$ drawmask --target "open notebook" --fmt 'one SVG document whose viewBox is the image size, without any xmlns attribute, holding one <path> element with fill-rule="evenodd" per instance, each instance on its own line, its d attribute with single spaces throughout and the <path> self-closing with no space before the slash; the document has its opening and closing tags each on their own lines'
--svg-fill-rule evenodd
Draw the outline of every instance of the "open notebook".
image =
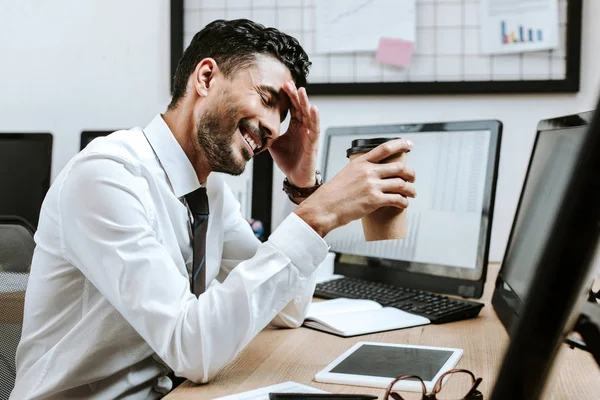
<svg viewBox="0 0 600 400">
<path fill-rule="evenodd" d="M 311 303 L 307 317 L 304 322 L 304 326 L 345 337 L 360 335 L 383 331 L 399 329 L 429 324 L 430 320 L 424 317 L 413 314 L 391 307 L 383 307 L 378 303 L 371 300 L 340 298 Z"/>
</svg>

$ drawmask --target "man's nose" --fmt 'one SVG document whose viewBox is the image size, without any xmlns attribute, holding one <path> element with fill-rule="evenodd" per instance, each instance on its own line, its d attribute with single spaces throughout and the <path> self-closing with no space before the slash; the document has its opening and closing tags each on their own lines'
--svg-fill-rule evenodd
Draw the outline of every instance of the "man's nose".
<svg viewBox="0 0 600 400">
<path fill-rule="evenodd" d="M 279 120 L 279 115 L 276 113 L 269 113 L 269 115 L 262 119 L 260 123 L 260 127 L 263 132 L 265 136 L 264 140 L 274 140 L 278 138 L 280 134 L 280 130 L 281 124 Z"/>
</svg>

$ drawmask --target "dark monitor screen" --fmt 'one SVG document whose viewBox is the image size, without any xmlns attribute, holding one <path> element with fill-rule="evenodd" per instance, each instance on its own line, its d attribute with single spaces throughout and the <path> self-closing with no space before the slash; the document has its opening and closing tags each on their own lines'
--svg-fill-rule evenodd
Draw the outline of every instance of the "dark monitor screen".
<svg viewBox="0 0 600 400">
<path fill-rule="evenodd" d="M 513 231 L 510 248 L 496 286 L 494 307 L 501 317 L 503 310 L 512 309 L 510 303 L 501 301 L 506 298 L 507 286 L 519 301 L 517 318 L 513 318 L 509 344 L 491 399 L 536 399 L 540 396 L 560 345 L 571 330 L 578 326 L 577 321 L 584 322 L 590 318 L 579 318 L 592 281 L 594 270 L 593 260 L 600 236 L 600 114 L 596 112 L 569 116 L 541 122 L 525 188 Z M 588 349 L 598 349 L 599 342 L 588 342 Z M 586 335 L 581 335 L 586 342 Z"/>
<path fill-rule="evenodd" d="M 33 226 L 37 227 L 41 205 L 50 185 L 52 150 L 52 135 L 48 133 L 25 133 L 21 134 L 7 133 L 0 133 L 0 215 L 15 215 L 23 218 Z"/>
<path fill-rule="evenodd" d="M 526 300 L 535 269 L 551 230 L 552 216 L 560 212 L 560 204 L 566 192 L 577 159 L 577 155 L 581 149 L 592 113 L 588 112 L 569 117 L 565 117 L 541 121 L 539 125 L 523 187 L 509 238 L 503 263 L 497 280 L 493 303 L 499 317 L 509 332 L 520 313 L 522 304 Z"/>
<path fill-rule="evenodd" d="M 417 172 L 415 186 L 418 196 L 409 200 L 410 205 L 407 211 L 407 237 L 403 239 L 366 242 L 364 237 L 361 220 L 353 221 L 330 232 L 325 238 L 332 251 L 339 255 L 336 261 L 336 273 L 368 280 L 379 281 L 422 290 L 460 295 L 464 297 L 481 297 L 487 266 L 502 127 L 501 122 L 494 120 L 409 124 L 329 128 L 325 134 L 326 150 L 323 165 L 324 180 L 328 181 L 349 163 L 346 152 L 354 139 L 403 137 L 415 143 L 407 157 L 407 164 Z"/>
<path fill-rule="evenodd" d="M 112 130 L 114 131 L 83 131 L 81 135 L 80 146 L 80 150 L 82 150 L 93 140 L 98 137 L 101 137 L 106 136 L 116 131 L 117 130 Z"/>
</svg>

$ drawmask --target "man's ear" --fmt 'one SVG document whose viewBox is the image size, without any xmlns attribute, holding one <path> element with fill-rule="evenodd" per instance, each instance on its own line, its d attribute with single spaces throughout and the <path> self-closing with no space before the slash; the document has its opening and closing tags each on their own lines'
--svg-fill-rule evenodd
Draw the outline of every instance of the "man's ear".
<svg viewBox="0 0 600 400">
<path fill-rule="evenodd" d="M 218 66 L 215 60 L 211 58 L 206 58 L 198 63 L 194 71 L 192 84 L 197 94 L 202 97 L 206 97 L 215 77 L 218 70 Z"/>
</svg>

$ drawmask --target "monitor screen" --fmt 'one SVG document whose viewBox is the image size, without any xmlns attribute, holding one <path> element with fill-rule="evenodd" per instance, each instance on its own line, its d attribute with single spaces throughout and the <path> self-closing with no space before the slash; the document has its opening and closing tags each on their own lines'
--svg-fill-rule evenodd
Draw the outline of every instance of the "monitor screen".
<svg viewBox="0 0 600 400">
<path fill-rule="evenodd" d="M 600 162 L 600 114 L 597 110 L 595 114 L 585 113 L 540 122 L 529 173 L 517 218 L 520 222 L 515 223 L 511 240 L 510 255 L 500 272 L 493 297 L 495 310 L 500 317 L 507 304 L 501 301 L 506 293 L 505 286 L 512 286 L 520 301 L 519 312 L 510 329 L 510 341 L 492 395 L 492 400 L 515 399 L 538 399 L 541 394 L 558 350 L 568 333 L 575 327 L 599 363 L 598 306 L 596 302 L 585 304 L 593 276 L 593 259 L 600 237 Z M 580 319 L 582 308 L 586 315 Z"/>
<path fill-rule="evenodd" d="M 33 133 L 15 134 L 1 133 L 0 141 L 0 215 L 15 215 L 23 218 L 33 226 L 37 227 L 41 205 L 50 185 L 50 179 L 52 148 L 52 135 L 48 133 Z"/>
<path fill-rule="evenodd" d="M 365 242 L 361 221 L 357 220 L 334 230 L 324 237 L 333 252 L 342 254 L 341 260 L 345 262 L 358 262 L 362 259 L 377 259 L 379 264 L 387 268 L 460 279 L 477 280 L 481 278 L 483 259 L 487 260 L 487 250 L 496 171 L 497 153 L 499 146 L 499 123 L 495 121 L 475 121 L 458 123 L 415 124 L 379 127 L 337 128 L 335 132 L 328 131 L 323 180 L 328 181 L 349 162 L 346 153 L 353 139 L 402 137 L 414 141 L 414 147 L 407 156 L 407 164 L 416 171 L 417 178 L 414 184 L 418 197 L 409 200 L 407 212 L 407 239 Z"/>
<path fill-rule="evenodd" d="M 495 299 L 495 307 L 500 309 L 498 313 L 506 328 L 510 330 L 515 318 L 519 315 L 522 303 L 526 300 L 532 279 L 535 271 L 533 267 L 537 264 L 549 235 L 553 219 L 548 217 L 560 212 L 560 204 L 566 191 L 584 139 L 587 127 L 586 119 L 580 117 L 579 122 L 571 120 L 568 125 L 560 125 L 560 119 L 548 124 L 538 131 L 514 220 L 499 277 L 497 292 L 501 297 L 503 305 L 498 306 L 498 298 Z"/>
<path fill-rule="evenodd" d="M 80 150 L 82 150 L 93 140 L 98 137 L 103 137 L 108 135 L 116 131 L 117 130 L 112 130 L 114 131 L 83 131 L 81 135 L 80 144 Z"/>
</svg>

